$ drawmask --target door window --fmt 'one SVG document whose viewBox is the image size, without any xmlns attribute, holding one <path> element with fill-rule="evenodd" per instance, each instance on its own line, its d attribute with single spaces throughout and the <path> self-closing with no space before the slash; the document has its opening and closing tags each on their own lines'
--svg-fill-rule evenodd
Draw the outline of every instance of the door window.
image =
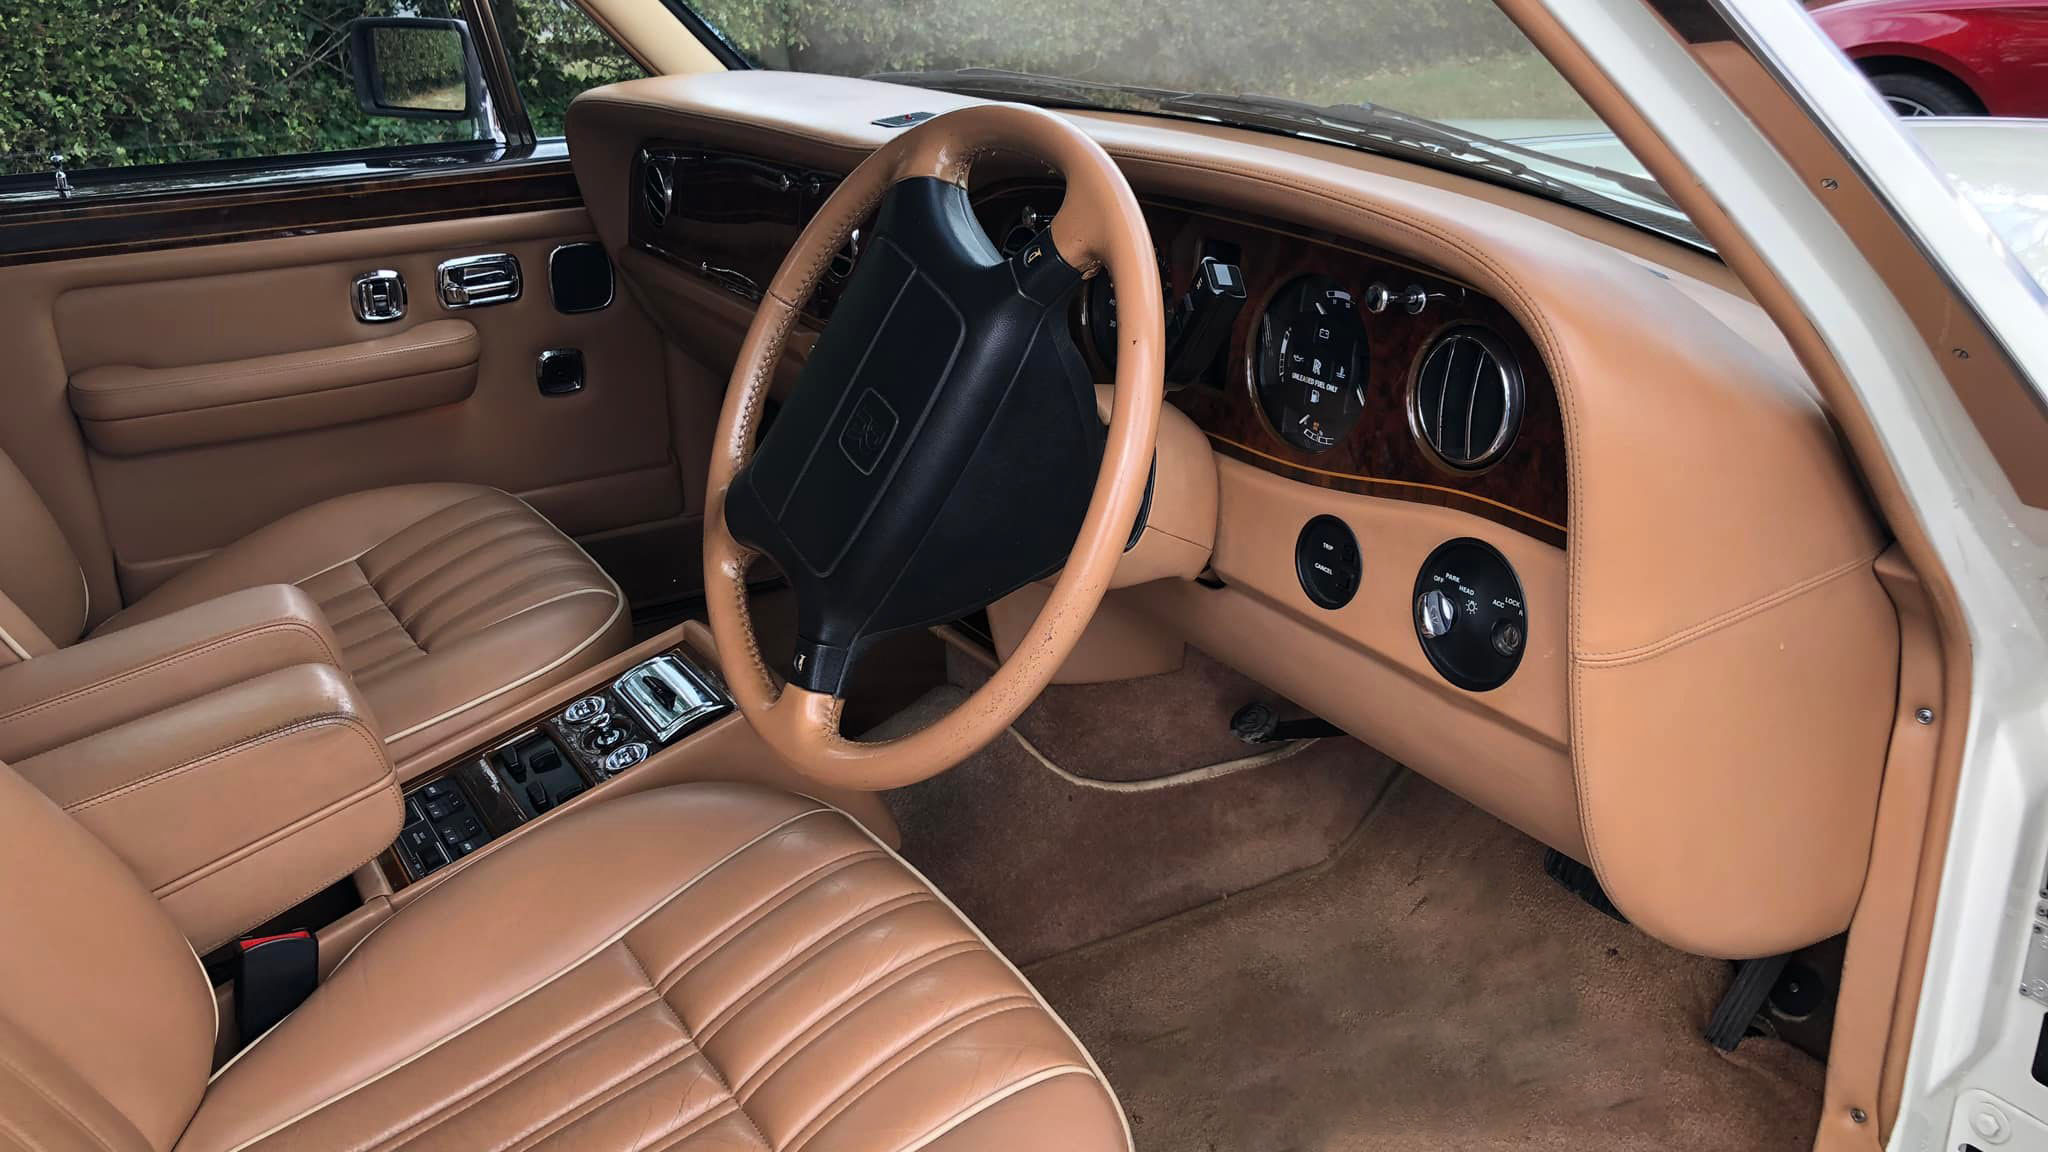
<svg viewBox="0 0 2048 1152">
<path fill-rule="evenodd" d="M 564 117 L 570 100 L 586 89 L 645 75 L 646 71 L 628 55 L 580 8 L 566 0 L 491 0 L 493 12 L 511 61 L 513 74 L 537 138 L 562 137 Z"/>
<path fill-rule="evenodd" d="M 461 17 L 460 4 L 450 0 L 134 0 L 117 8 L 98 0 L 15 0 L 0 6 L 0 176 L 48 171 L 54 153 L 72 170 L 279 157 L 487 139 L 490 133 L 480 114 L 459 119 L 399 119 L 367 115 L 359 105 L 350 74 L 348 23 L 358 16 Z"/>
</svg>

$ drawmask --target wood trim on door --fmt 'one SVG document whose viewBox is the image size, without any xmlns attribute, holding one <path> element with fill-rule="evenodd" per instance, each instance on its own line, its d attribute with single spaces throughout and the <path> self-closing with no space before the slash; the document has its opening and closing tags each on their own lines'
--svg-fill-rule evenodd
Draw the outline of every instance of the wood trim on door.
<svg viewBox="0 0 2048 1152">
<path fill-rule="evenodd" d="M 380 174 L 314 182 L 272 183 L 194 193 L 171 193 L 99 203 L 56 203 L 0 214 L 0 266 L 314 234 L 453 219 L 578 207 L 583 203 L 566 157 L 496 162 L 475 170 Z"/>
</svg>

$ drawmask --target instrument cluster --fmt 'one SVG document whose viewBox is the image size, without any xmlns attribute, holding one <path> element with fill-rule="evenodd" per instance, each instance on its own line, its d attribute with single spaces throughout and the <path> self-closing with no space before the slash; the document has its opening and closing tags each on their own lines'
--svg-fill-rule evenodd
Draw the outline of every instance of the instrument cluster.
<svg viewBox="0 0 2048 1152">
<path fill-rule="evenodd" d="M 1454 506 L 1557 544 L 1564 536 L 1563 432 L 1555 394 L 1531 341 L 1503 307 L 1482 293 L 1395 255 L 1283 222 L 1254 220 L 1199 205 L 1142 201 L 1157 258 L 1162 291 L 1168 401 L 1191 417 L 1218 451 L 1299 480 L 1349 491 Z M 1042 183 L 1016 182 L 978 196 L 975 207 L 987 233 L 1005 251 L 1028 242 L 1050 224 L 1062 190 Z M 1098 275 L 1076 294 L 1072 334 L 1096 369 L 1098 382 L 1107 384 L 1116 364 L 1119 320 L 1115 285 Z"/>
</svg>

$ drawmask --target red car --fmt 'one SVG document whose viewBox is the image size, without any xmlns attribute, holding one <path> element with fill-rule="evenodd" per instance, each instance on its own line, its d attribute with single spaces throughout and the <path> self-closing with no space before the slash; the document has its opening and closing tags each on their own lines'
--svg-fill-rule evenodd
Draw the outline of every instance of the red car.
<svg viewBox="0 0 2048 1152">
<path fill-rule="evenodd" d="M 2038 0 L 1844 0 L 1814 7 L 1810 13 L 1822 28 L 1869 76 L 1894 109 L 1902 115 L 1978 115 L 2048 117 L 2048 4 Z"/>
</svg>

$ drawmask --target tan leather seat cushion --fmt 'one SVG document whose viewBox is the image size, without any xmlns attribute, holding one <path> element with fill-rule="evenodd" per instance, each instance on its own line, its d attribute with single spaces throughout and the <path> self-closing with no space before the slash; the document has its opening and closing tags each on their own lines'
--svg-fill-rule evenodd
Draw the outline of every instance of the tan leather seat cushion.
<svg viewBox="0 0 2048 1152">
<path fill-rule="evenodd" d="M 312 998 L 217 1077 L 178 1148 L 198 1152 L 251 1148 L 766 1149 L 794 1152 L 1050 1149 L 1077 1152 L 1130 1147 L 1120 1111 L 1087 1055 L 1023 979 L 925 882 L 845 815 L 810 800 L 747 785 L 695 784 L 650 791 L 569 814 L 457 872 L 373 933 Z"/>
<path fill-rule="evenodd" d="M 242 589 L 271 583 L 296 584 L 314 599 L 342 646 L 341 662 L 363 692 L 397 762 L 460 724 L 465 711 L 517 690 L 532 693 L 622 650 L 630 640 L 630 620 L 617 587 L 578 546 L 522 501 L 495 489 L 459 484 L 422 484 L 366 491 L 330 500 L 284 517 L 193 566 L 100 626 L 99 635 Z"/>
</svg>

